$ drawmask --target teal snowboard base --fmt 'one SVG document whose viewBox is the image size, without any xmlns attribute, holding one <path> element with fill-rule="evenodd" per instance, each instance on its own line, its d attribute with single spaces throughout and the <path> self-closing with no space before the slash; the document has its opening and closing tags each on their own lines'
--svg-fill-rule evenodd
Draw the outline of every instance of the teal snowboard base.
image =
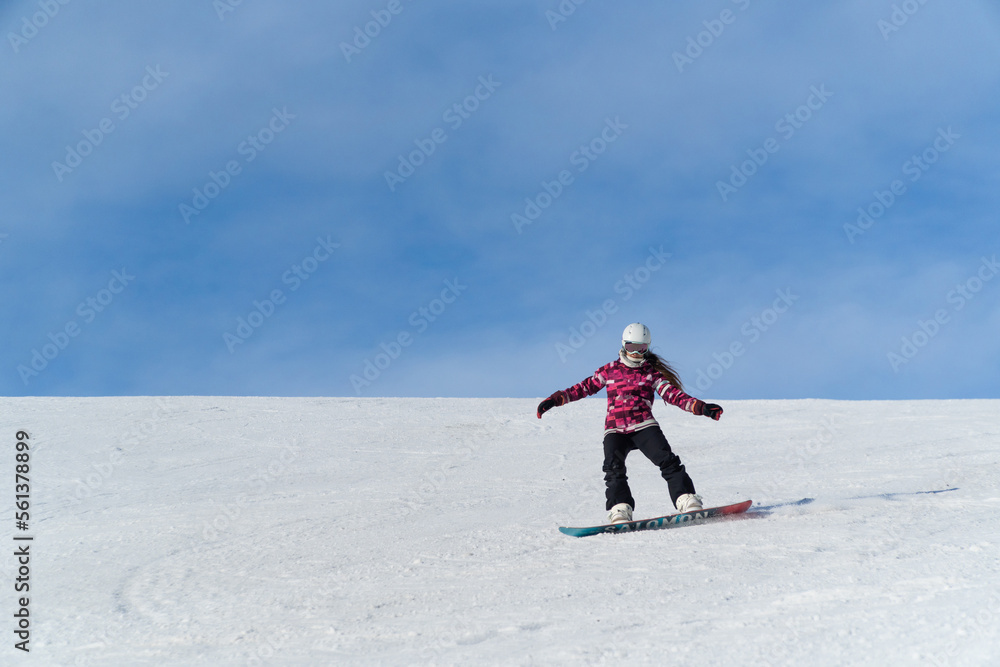
<svg viewBox="0 0 1000 667">
<path fill-rule="evenodd" d="M 605 533 L 617 533 L 664 529 L 678 526 L 715 517 L 746 512 L 752 504 L 751 500 L 725 506 L 702 509 L 650 519 L 588 527 L 558 527 L 561 532 L 570 536 L 581 537 Z"/>
</svg>

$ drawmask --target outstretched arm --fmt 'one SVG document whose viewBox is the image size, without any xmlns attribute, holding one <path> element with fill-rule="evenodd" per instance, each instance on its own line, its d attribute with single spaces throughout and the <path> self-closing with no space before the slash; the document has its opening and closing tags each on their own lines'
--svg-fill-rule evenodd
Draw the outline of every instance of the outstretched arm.
<svg viewBox="0 0 1000 667">
<path fill-rule="evenodd" d="M 697 415 L 708 417 L 718 421 L 723 413 L 722 409 L 718 404 L 704 402 L 687 394 L 680 389 L 663 380 L 656 386 L 656 392 L 662 397 L 665 402 Z"/>
<path fill-rule="evenodd" d="M 717 421 L 722 417 L 723 409 L 719 405 L 712 403 L 705 403 L 702 401 L 698 400 L 695 406 L 694 414 L 705 416 Z"/>
<path fill-rule="evenodd" d="M 558 391 L 553 394 L 539 403 L 537 410 L 537 416 L 540 420 L 543 414 L 554 407 L 563 405 L 567 402 L 565 392 L 561 391 Z"/>
<path fill-rule="evenodd" d="M 554 407 L 563 405 L 569 402 L 575 401 L 594 394 L 604 387 L 606 383 L 604 376 L 598 371 L 594 375 L 571 387 L 565 390 L 558 391 L 542 401 L 538 406 L 537 412 L 537 416 L 540 420 L 543 414 Z"/>
</svg>

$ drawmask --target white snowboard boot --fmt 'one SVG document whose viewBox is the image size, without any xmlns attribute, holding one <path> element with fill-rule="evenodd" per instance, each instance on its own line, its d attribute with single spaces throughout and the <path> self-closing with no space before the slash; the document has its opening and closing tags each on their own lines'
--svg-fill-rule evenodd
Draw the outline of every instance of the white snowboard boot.
<svg viewBox="0 0 1000 667">
<path fill-rule="evenodd" d="M 614 506 L 613 506 L 608 515 L 608 522 L 611 524 L 625 523 L 632 520 L 632 507 L 626 503 L 620 503 Z"/>
<path fill-rule="evenodd" d="M 701 496 L 694 494 L 683 494 L 677 498 L 675 505 L 677 509 L 680 513 L 703 509 L 702 500 Z"/>
</svg>

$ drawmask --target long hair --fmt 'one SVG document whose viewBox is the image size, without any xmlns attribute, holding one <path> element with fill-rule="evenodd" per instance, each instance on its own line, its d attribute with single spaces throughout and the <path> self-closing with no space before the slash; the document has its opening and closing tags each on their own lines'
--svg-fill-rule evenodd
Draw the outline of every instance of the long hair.
<svg viewBox="0 0 1000 667">
<path fill-rule="evenodd" d="M 683 385 L 677 373 L 668 362 L 652 351 L 647 351 L 645 359 L 653 365 L 654 369 L 657 371 L 672 385 L 683 391 Z"/>
</svg>

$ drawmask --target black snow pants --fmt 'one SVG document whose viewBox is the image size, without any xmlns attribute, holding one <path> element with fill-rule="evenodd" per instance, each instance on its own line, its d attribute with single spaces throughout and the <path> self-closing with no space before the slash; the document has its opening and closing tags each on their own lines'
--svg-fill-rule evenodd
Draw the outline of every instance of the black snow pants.
<svg viewBox="0 0 1000 667">
<path fill-rule="evenodd" d="M 695 488 L 680 459 L 671 449 L 659 426 L 656 425 L 630 433 L 611 432 L 604 436 L 604 469 L 606 485 L 606 510 L 620 503 L 628 503 L 634 510 L 635 504 L 627 480 L 625 460 L 630 452 L 637 449 L 658 467 L 667 483 L 671 500 L 674 504 L 679 496 L 688 493 L 695 493 Z"/>
</svg>

